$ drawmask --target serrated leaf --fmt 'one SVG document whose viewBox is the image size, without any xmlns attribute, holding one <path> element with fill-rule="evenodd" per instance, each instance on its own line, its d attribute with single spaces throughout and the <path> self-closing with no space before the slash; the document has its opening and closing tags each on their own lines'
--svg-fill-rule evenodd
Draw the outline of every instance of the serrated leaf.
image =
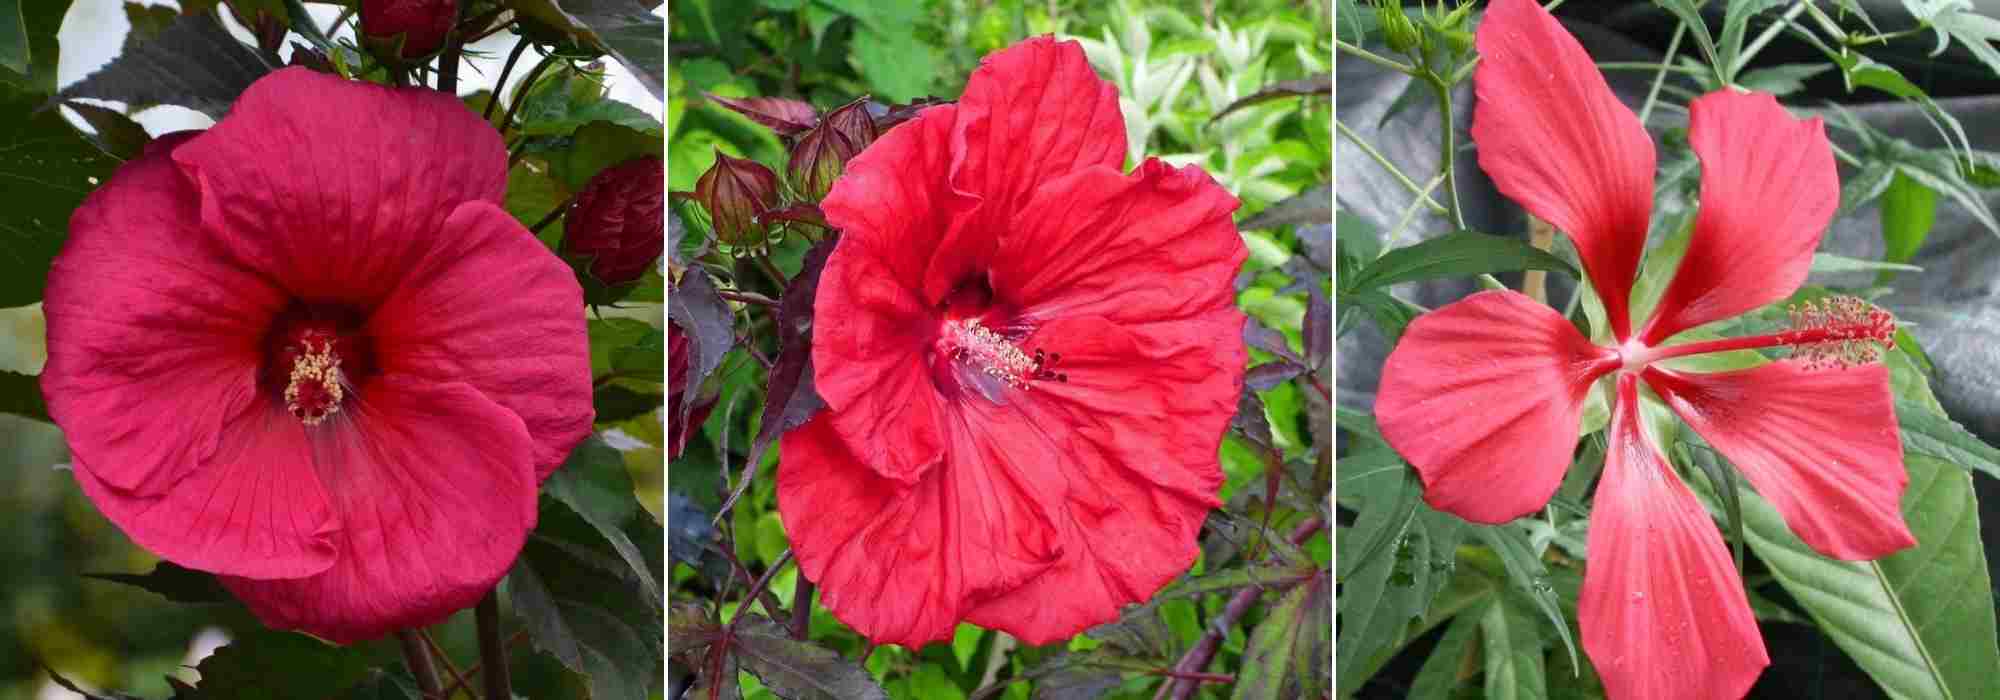
<svg viewBox="0 0 2000 700">
<path fill-rule="evenodd" d="M 82 102 L 69 102 L 65 106 L 77 112 L 93 129 L 94 133 L 86 136 L 106 154 L 123 161 L 128 161 L 139 156 L 152 139 L 143 127 L 122 112 Z"/>
<path fill-rule="evenodd" d="M 1467 664 L 1476 643 L 1485 611 L 1481 609 L 1455 617 L 1430 655 L 1426 658 L 1412 682 L 1407 700 L 1449 700 L 1455 696 L 1457 689 L 1471 678 Z"/>
<path fill-rule="evenodd" d="M 1364 267 L 1354 280 L 1342 284 L 1349 293 L 1407 282 L 1450 277 L 1468 277 L 1483 273 L 1528 270 L 1547 270 L 1576 275 L 1573 267 L 1561 259 L 1518 240 L 1474 232 L 1461 232 L 1426 240 L 1415 245 L 1391 250 Z"/>
<path fill-rule="evenodd" d="M 162 596 L 168 600 L 179 603 L 227 603 L 235 600 L 214 575 L 206 572 L 187 569 L 166 561 L 157 562 L 152 572 L 143 574 L 103 573 L 84 573 L 84 577 L 135 586 Z"/>
<path fill-rule="evenodd" d="M 267 700 L 271 698 L 322 697 L 330 690 L 343 691 L 373 680 L 377 664 L 362 646 L 334 646 L 305 635 L 267 630 L 252 630 L 233 639 L 200 662 L 196 669 L 201 678 L 196 695 L 202 700 Z"/>
<path fill-rule="evenodd" d="M 801 425 L 826 405 L 814 388 L 811 344 L 814 303 L 822 269 L 836 242 L 830 238 L 813 246 L 804 256 L 801 270 L 790 282 L 781 300 L 777 316 L 780 353 L 771 371 L 766 403 L 758 432 L 752 444 L 747 463 L 758 464 L 771 443 L 783 433 Z"/>
<path fill-rule="evenodd" d="M 601 543 L 611 549 L 631 570 L 618 572 L 635 580 L 646 599 L 658 606 L 661 599 L 657 575 L 640 549 L 625 532 L 621 524 L 634 517 L 648 518 L 634 496 L 622 454 L 594 435 L 587 438 L 575 448 L 566 462 L 543 482 L 542 491 L 549 498 L 567 507 L 595 529 Z"/>
<path fill-rule="evenodd" d="M 1512 525 L 1471 528 L 1499 557 L 1515 590 L 1524 602 L 1540 612 L 1557 632 L 1568 654 L 1572 669 L 1579 665 L 1575 641 L 1569 633 L 1570 627 L 1563 615 L 1561 602 L 1551 583 L 1547 567 L 1536 554 L 1525 533 Z"/>
<path fill-rule="evenodd" d="M 1545 698 L 1547 694 L 1540 630 L 1532 610 L 1515 596 L 1503 594 L 1496 597 L 1479 618 L 1485 664 L 1485 697 L 1491 700 L 1531 700 Z"/>
<path fill-rule="evenodd" d="M 2000 479 L 2000 452 L 1972 434 L 1960 424 L 1921 405 L 1908 400 L 1898 399 L 1895 406 L 1902 442 L 1907 454 L 1922 455 Z"/>
<path fill-rule="evenodd" d="M 1296 586 L 1288 590 L 1260 623 L 1252 630 L 1244 651 L 1243 667 L 1233 687 L 1232 700 L 1273 700 L 1308 696 L 1295 673 L 1295 664 L 1299 659 L 1298 647 L 1310 632 L 1309 628 L 1323 622 L 1311 619 L 1309 601 L 1322 585 L 1317 582 Z"/>
<path fill-rule="evenodd" d="M 58 93 L 62 99 L 87 98 L 121 101 L 137 107 L 164 104 L 184 106 L 219 120 L 242 92 L 260 78 L 276 69 L 273 59 L 236 40 L 212 13 L 185 14 L 154 38 L 131 45 L 107 65 Z"/>
<path fill-rule="evenodd" d="M 665 64 L 665 21 L 650 10 L 660 3 L 637 0 L 560 0 L 559 9 L 575 25 L 586 29 L 597 44 L 624 65 L 656 99 L 664 98 Z"/>
<path fill-rule="evenodd" d="M 504 583 L 534 647 L 555 657 L 565 667 L 583 676 L 594 700 L 646 700 L 661 679 L 663 661 L 660 641 L 664 633 L 664 604 L 657 584 L 662 564 L 641 554 L 642 569 L 635 572 L 626 559 L 627 548 L 614 545 L 599 528 L 553 495 L 541 499 L 538 524 Z M 628 519 L 620 534 L 629 546 L 633 531 L 650 546 L 646 551 L 659 554 L 660 527 L 643 511 Z"/>
<path fill-rule="evenodd" d="M 743 669 L 758 677 L 768 689 L 785 700 L 887 700 L 888 695 L 860 665 L 827 648 L 790 638 L 782 626 L 760 615 L 752 615 L 736 632 L 735 639 L 738 659 Z"/>
<path fill-rule="evenodd" d="M 1340 578 L 1342 589 L 1338 604 L 1341 623 L 1336 649 L 1338 693 L 1345 696 L 1357 690 L 1385 657 L 1385 650 L 1397 648 L 1407 641 L 1412 623 L 1432 614 L 1432 600 L 1455 578 L 1450 575 L 1459 543 L 1467 533 L 1464 521 L 1419 504 L 1413 517 L 1391 541 L 1388 554 L 1374 557 Z M 1393 497 L 1396 489 L 1406 488 L 1407 468 L 1357 475 L 1343 474 L 1335 492 L 1353 495 L 1360 503 L 1379 502 Z M 1354 537 L 1341 538 L 1338 562 L 1359 555 Z"/>
<path fill-rule="evenodd" d="M 2000 21 L 1979 14 L 1970 2 L 1963 0 L 1904 0 L 1904 5 L 1918 20 L 1931 26 L 1937 35 L 1938 43 L 1933 54 L 1942 53 L 1954 38 L 1996 74 L 2000 74 L 2000 50 L 1996 50 L 1990 42 L 2000 39 Z"/>
<path fill-rule="evenodd" d="M 93 188 L 110 178 L 118 163 L 87 141 L 54 108 L 42 109 L 42 98 L 0 82 L 0 184 L 0 250 L 0 308 L 28 305 L 41 300 L 49 267 L 64 240 L 71 215 Z M 0 410 L 13 410 L 13 406 L 0 405 Z M 22 411 L 33 407 L 21 403 Z"/>
<path fill-rule="evenodd" d="M 670 321 L 679 325 L 682 331 L 690 335 L 689 387 L 697 386 L 719 367 L 723 358 L 734 345 L 733 313 L 717 293 L 706 272 L 697 266 L 684 272 L 678 286 L 668 294 L 668 314 Z M 688 411 L 701 392 L 687 391 L 684 406 L 669 406 L 669 421 L 676 422 L 687 419 Z"/>
</svg>

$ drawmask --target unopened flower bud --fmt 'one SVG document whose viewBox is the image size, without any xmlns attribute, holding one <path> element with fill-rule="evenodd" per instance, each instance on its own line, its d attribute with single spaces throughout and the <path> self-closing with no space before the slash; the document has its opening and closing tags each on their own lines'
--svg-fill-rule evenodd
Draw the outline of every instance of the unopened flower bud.
<svg viewBox="0 0 2000 700">
<path fill-rule="evenodd" d="M 697 182 L 694 197 L 708 211 L 716 238 L 725 245 L 746 249 L 760 248 L 768 242 L 769 224 L 760 220 L 761 215 L 779 206 L 779 192 L 777 176 L 769 168 L 752 160 L 729 157 L 717 150 L 715 163 Z"/>
<path fill-rule="evenodd" d="M 825 116 L 821 121 L 843 136 L 856 153 L 866 148 L 876 140 L 878 133 L 873 116 L 868 112 L 867 98 L 862 98 L 836 109 Z"/>
<path fill-rule="evenodd" d="M 1422 36 L 1414 24 L 1403 10 L 1398 2 L 1384 2 L 1377 4 L 1375 9 L 1378 23 L 1382 30 L 1387 44 L 1394 51 L 1401 53 L 1409 53 L 1422 46 Z"/>
<path fill-rule="evenodd" d="M 843 170 L 846 162 L 859 151 L 831 122 L 823 122 L 807 132 L 792 149 L 787 170 L 788 179 L 796 195 L 804 201 L 817 203 L 825 197 Z"/>
<path fill-rule="evenodd" d="M 362 0 L 360 4 L 361 33 L 365 42 L 384 60 L 398 62 L 429 56 L 441 49 L 457 18 L 457 0 Z M 400 54 L 392 53 L 400 42 Z"/>
<path fill-rule="evenodd" d="M 652 268 L 664 249 L 663 161 L 656 157 L 642 157 L 602 170 L 587 183 L 565 215 L 561 254 L 567 259 L 587 259 L 589 275 L 602 284 L 614 287 L 633 284 Z"/>
</svg>

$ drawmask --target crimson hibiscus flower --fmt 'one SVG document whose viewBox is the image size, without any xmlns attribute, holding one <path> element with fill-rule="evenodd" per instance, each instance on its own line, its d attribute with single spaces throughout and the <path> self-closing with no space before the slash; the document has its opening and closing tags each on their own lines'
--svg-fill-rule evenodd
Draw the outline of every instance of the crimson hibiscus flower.
<svg viewBox="0 0 2000 700">
<path fill-rule="evenodd" d="M 1595 346 L 1557 312 L 1513 291 L 1483 291 L 1414 321 L 1386 363 L 1376 411 L 1385 438 L 1417 469 L 1431 505 L 1476 522 L 1502 523 L 1542 508 L 1562 481 L 1576 443 L 1582 403 L 1598 378 L 1617 374 L 1608 451 L 1589 529 L 1589 556 L 1578 614 L 1586 648 L 1613 698 L 1740 697 L 1769 662 L 1738 576 L 1710 518 L 1641 426 L 1638 389 L 1645 384 L 1742 472 L 1805 542 L 1826 555 L 1844 559 L 1873 559 L 1915 544 L 1898 508 L 1906 482 L 1886 368 L 1872 359 L 1895 331 L 1888 314 L 1847 298 L 1801 310 L 1796 329 L 1766 336 L 1665 345 L 1678 333 L 1786 298 L 1799 287 L 1840 196 L 1834 161 L 1820 119 L 1794 120 L 1770 96 L 1724 90 L 1698 98 L 1690 107 L 1689 140 L 1702 165 L 1700 209 L 1686 255 L 1648 322 L 1633 332 L 1627 304 L 1647 234 L 1655 165 L 1653 142 L 1637 118 L 1617 100 L 1581 46 L 1533 0 L 1495 0 L 1478 31 L 1477 103 L 1472 131 L 1481 165 L 1503 193 L 1568 235 L 1604 304 L 1615 346 Z M 1795 349 L 1790 358 L 1735 371 L 1702 374 L 1664 366 L 1664 360 L 1704 353 L 1782 345 Z"/>
<path fill-rule="evenodd" d="M 258 80 L 214 129 L 162 137 L 91 195 L 73 217 L 69 238 L 50 272 L 46 303 L 49 357 L 42 383 L 51 414 L 67 435 L 80 488 L 132 540 L 170 562 L 215 573 L 264 622 L 348 643 L 439 620 L 482 597 L 510 567 L 536 519 L 536 489 L 592 426 L 591 383 L 581 292 L 569 269 L 499 206 L 506 186 L 506 151 L 497 133 L 452 96 L 421 89 L 389 89 L 291 68 Z"/>
<path fill-rule="evenodd" d="M 1129 175 L 1119 172 L 1127 142 L 1115 88 L 1093 74 L 1079 45 L 1042 36 L 985 57 L 957 104 L 932 107 L 892 130 L 851 161 L 823 204 L 828 221 L 843 232 L 817 288 L 813 357 L 816 385 L 829 408 L 782 438 L 779 508 L 804 576 L 818 583 L 828 610 L 871 640 L 914 647 L 949 637 L 961 620 L 1006 631 L 1034 645 L 1061 639 L 1116 617 L 1121 605 L 1145 599 L 1192 564 L 1205 514 L 1217 504 L 1219 443 L 1237 404 L 1246 357 L 1231 283 L 1247 253 L 1230 217 L 1238 202 L 1200 170 L 1147 160 Z"/>
</svg>

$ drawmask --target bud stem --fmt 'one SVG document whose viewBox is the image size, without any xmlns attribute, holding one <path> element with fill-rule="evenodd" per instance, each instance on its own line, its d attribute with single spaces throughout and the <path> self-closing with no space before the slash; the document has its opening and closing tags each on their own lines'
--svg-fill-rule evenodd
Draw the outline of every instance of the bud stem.
<svg viewBox="0 0 2000 700">
<path fill-rule="evenodd" d="M 500 101 L 499 93 L 505 86 L 519 59 L 532 43 L 523 36 L 511 51 L 495 84 L 495 89 L 488 99 L 488 103 L 483 112 L 483 118 L 490 123 L 492 119 L 494 108 Z"/>
</svg>

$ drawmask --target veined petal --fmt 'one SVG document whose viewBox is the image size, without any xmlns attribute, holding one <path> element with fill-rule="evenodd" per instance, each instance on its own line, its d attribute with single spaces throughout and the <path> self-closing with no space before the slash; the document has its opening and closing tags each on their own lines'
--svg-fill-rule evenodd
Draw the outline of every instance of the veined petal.
<svg viewBox="0 0 2000 700">
<path fill-rule="evenodd" d="M 1696 99 L 1690 106 L 1689 140 L 1702 165 L 1700 206 L 1692 238 L 1673 279 L 1640 337 L 1645 344 L 1657 344 L 1684 330 L 1737 315 L 1790 296 L 1805 279 L 1823 233 L 1840 203 L 1840 182 L 1821 118 L 1795 119 L 1768 94 L 1723 90 Z"/>
<path fill-rule="evenodd" d="M 1722 538 L 1708 514 L 1644 434 L 1640 423 L 1636 376 L 1621 374 L 1603 476 L 1596 493 L 1588 537 L 1588 554 L 1578 613 L 1584 645 L 1609 694 L 1622 700 L 1676 700 L 1684 698 L 1741 698 L 1770 662 L 1740 580 Z"/>
<path fill-rule="evenodd" d="M 985 57 L 969 79 L 959 103 L 957 123 L 952 135 L 954 148 L 962 160 L 951 171 L 951 185 L 983 200 L 982 212 L 998 217 L 994 223 L 1004 223 L 1021 209 L 1038 183 L 1097 165 L 1118 170 L 1126 157 L 1126 132 L 1115 86 L 1095 75 L 1079 43 L 1039 35 Z"/>
<path fill-rule="evenodd" d="M 63 427 L 79 468 L 101 487 L 132 497 L 157 498 L 214 455 L 229 423 L 253 410 L 267 324 L 289 303 L 282 292 L 254 270 L 223 261 L 201 233 L 197 192 L 174 166 L 170 156 L 192 133 L 163 136 L 86 199 L 71 220 L 70 234 L 50 271 L 44 308 L 48 321 L 48 361 L 40 380 L 53 420 Z"/>
<path fill-rule="evenodd" d="M 544 479 L 563 463 L 574 446 L 589 434 L 594 416 L 588 341 L 582 293 L 573 272 L 510 215 L 490 202 L 474 201 L 457 206 L 423 249 L 402 263 L 407 282 L 397 287 L 370 316 L 366 331 L 381 349 L 379 359 L 384 372 L 405 373 L 440 383 L 464 382 L 523 420 L 533 440 L 537 474 Z"/>
<path fill-rule="evenodd" d="M 1230 217 L 1239 203 L 1198 167 L 1176 168 L 1150 158 L 1128 177 L 1105 167 L 1093 167 L 1045 182 L 1015 216 L 990 266 L 990 283 L 997 295 L 1020 307 L 1020 315 L 1032 319 L 1095 316 L 1126 324 L 1189 318 L 1234 303 L 1233 280 L 1248 253 Z"/>
<path fill-rule="evenodd" d="M 915 118 L 892 129 L 848 163 L 821 206 L 829 224 L 843 233 L 837 251 L 855 248 L 878 260 L 887 280 L 917 293 L 922 291 L 927 267 L 959 220 L 959 214 L 977 205 L 977 199 L 951 190 L 950 174 L 958 157 L 951 148 L 953 129 L 959 118 L 959 106 L 947 105 L 926 108 Z"/>
<path fill-rule="evenodd" d="M 1569 465 L 1577 441 L 1582 403 L 1593 381 L 1620 365 L 1615 351 L 1593 345 L 1556 311 L 1514 291 L 1484 291 L 1426 314 L 1412 322 L 1386 362 L 1374 409 L 1385 440 L 1415 467 L 1425 486 L 1425 499 L 1436 508 L 1479 523 L 1502 523 L 1541 508 L 1554 493 Z"/>
<path fill-rule="evenodd" d="M 1535 0 L 1494 0 L 1475 36 L 1481 62 L 1475 75 L 1476 102 L 1471 134 L 1478 147 L 1478 162 L 1504 195 L 1572 238 L 1594 287 L 1602 298 L 1615 336 L 1622 341 L 1629 337 L 1629 297 L 1648 230 L 1656 157 L 1651 138 L 1634 114 L 1619 101 L 1579 42 Z"/>
<path fill-rule="evenodd" d="M 1241 318 L 1230 307 L 1199 318 L 1127 329 L 1096 318 L 1053 322 L 1028 340 L 1061 351 L 1065 382 L 1039 381 L 1006 408 L 968 401 L 968 409 L 983 417 L 987 440 L 1003 445 L 1048 439 L 1059 461 L 1016 460 L 1032 471 L 1029 483 L 1056 499 L 1063 557 L 1049 570 L 970 609 L 969 622 L 1005 631 L 1033 645 L 1069 638 L 1089 627 L 1116 619 L 1123 605 L 1143 601 L 1190 566 L 1198 552 L 1197 535 L 1224 479 L 1217 454 L 1241 390 L 1242 350 L 1217 352 L 1207 343 L 1241 328 Z"/>
<path fill-rule="evenodd" d="M 898 283 L 892 272 L 867 248 L 854 246 L 844 239 L 828 257 L 815 298 L 815 324 L 812 350 L 815 388 L 830 408 L 827 428 L 843 435 L 857 460 L 882 476 L 906 484 L 914 483 L 943 460 L 946 443 L 945 407 L 931 373 L 930 355 L 937 322 L 926 304 L 909 287 Z"/>
<path fill-rule="evenodd" d="M 346 527 L 339 538 L 338 560 L 325 572 L 303 579 L 261 581 L 226 575 L 220 580 L 265 623 L 279 629 L 297 629 L 343 644 L 376 638 L 394 630 L 436 624 L 456 611 L 473 605 L 493 587 L 513 563 L 536 520 L 536 478 L 532 442 L 521 420 L 465 383 L 444 384 L 404 375 L 384 374 L 360 388 L 366 398 L 321 427 L 334 427 L 316 436 L 311 452 Z"/>
<path fill-rule="evenodd" d="M 821 603 L 836 617 L 876 643 L 896 643 L 913 649 L 950 637 L 970 601 L 1014 587 L 1047 569 L 1061 554 L 1061 543 L 1046 501 L 1031 485 L 1029 469 L 1047 469 L 1058 457 L 1030 438 L 1009 446 L 975 434 L 965 420 L 956 418 L 947 425 L 952 443 L 948 461 L 908 487 L 880 476 L 852 448 L 855 444 L 832 426 L 828 412 L 783 435 L 777 489 L 781 514 L 802 574 L 821 586 Z"/>
<path fill-rule="evenodd" d="M 1811 371 L 1792 361 L 1778 361 L 1743 370 L 1714 373 L 1681 372 L 1649 366 L 1644 379 L 1692 428 L 1733 463 L 1807 544 L 1825 555 L 1848 560 L 1875 559 L 1916 544 L 1899 508 L 1908 481 L 1886 367 L 1878 363 Z"/>
<path fill-rule="evenodd" d="M 500 205 L 506 188 L 507 152 L 496 131 L 454 96 L 423 88 L 392 88 L 341 79 L 294 66 L 258 80 L 233 104 L 229 117 L 174 152 L 174 160 L 201 187 L 202 224 L 235 261 L 280 281 L 296 298 L 370 308 L 405 279 L 405 263 L 429 247 L 458 204 L 478 199 Z"/>
</svg>

